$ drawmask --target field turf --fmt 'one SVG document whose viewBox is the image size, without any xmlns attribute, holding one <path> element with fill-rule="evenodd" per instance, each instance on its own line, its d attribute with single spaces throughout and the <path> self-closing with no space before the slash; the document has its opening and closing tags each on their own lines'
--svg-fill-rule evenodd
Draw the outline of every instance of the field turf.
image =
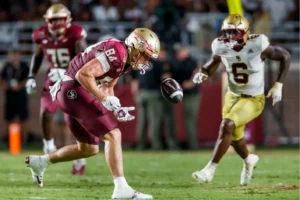
<svg viewBox="0 0 300 200">
<path fill-rule="evenodd" d="M 213 182 L 208 184 L 198 184 L 191 176 L 192 172 L 200 169 L 205 166 L 211 155 L 211 151 L 204 150 L 197 152 L 139 152 L 125 151 L 124 158 L 125 171 L 127 180 L 132 187 L 143 192 L 148 193 L 153 195 L 154 199 L 161 200 L 256 200 L 296 200 L 300 199 L 299 192 L 299 150 L 263 150 L 256 152 L 260 157 L 260 161 L 254 173 L 254 176 L 249 186 L 240 186 L 239 182 L 242 163 L 240 159 L 237 155 L 233 154 L 226 155 L 220 164 L 216 172 Z M 88 159 L 87 164 L 86 172 L 84 176 L 71 176 L 70 173 L 72 162 L 62 163 L 50 166 L 44 176 L 44 187 L 40 188 L 32 183 L 31 173 L 24 163 L 24 156 L 30 154 L 41 154 L 41 152 L 26 152 L 20 155 L 12 156 L 2 151 L 0 154 L 0 200 L 16 200 L 20 199 L 29 200 L 86 200 L 91 199 L 96 200 L 110 199 L 113 188 L 112 180 L 105 162 L 103 151 L 98 155 Z"/>
</svg>

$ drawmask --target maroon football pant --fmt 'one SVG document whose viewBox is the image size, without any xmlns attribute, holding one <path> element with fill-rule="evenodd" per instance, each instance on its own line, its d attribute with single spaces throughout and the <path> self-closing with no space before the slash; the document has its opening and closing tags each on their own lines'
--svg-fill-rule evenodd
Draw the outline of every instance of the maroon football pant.
<svg viewBox="0 0 300 200">
<path fill-rule="evenodd" d="M 99 138 L 117 127 L 117 121 L 109 115 L 107 110 L 98 99 L 93 96 L 86 90 L 76 81 L 66 81 L 61 83 L 61 88 L 57 95 L 57 103 L 59 107 L 65 114 L 65 119 L 67 124 L 71 130 L 73 134 L 78 141 L 82 143 L 94 144 L 98 144 L 100 140 Z"/>
</svg>

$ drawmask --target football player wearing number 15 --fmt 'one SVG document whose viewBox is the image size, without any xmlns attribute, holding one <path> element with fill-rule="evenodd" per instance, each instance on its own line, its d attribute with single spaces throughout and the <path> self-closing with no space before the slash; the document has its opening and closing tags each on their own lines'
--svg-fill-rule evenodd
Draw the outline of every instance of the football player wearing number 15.
<svg viewBox="0 0 300 200">
<path fill-rule="evenodd" d="M 228 149 L 231 144 L 237 153 L 243 160 L 243 167 L 240 179 L 240 185 L 246 185 L 250 182 L 253 170 L 259 159 L 257 155 L 249 154 L 245 141 L 243 138 L 245 125 L 252 120 L 259 116 L 263 110 L 265 102 L 264 89 L 264 60 L 267 59 L 275 60 L 280 62 L 280 70 L 276 81 L 273 87 L 269 91 L 267 97 L 272 97 L 273 105 L 281 100 L 282 94 L 283 80 L 289 68 L 290 62 L 290 54 L 284 49 L 280 47 L 270 45 L 267 37 L 262 34 L 249 34 L 249 24 L 246 18 L 240 15 L 235 14 L 227 17 L 223 22 L 221 30 L 222 35 L 214 40 L 212 44 L 212 54 L 211 58 L 199 71 L 193 78 L 194 82 L 200 84 L 213 74 L 216 70 L 221 62 L 225 65 L 228 76 L 228 91 L 225 97 L 225 101 L 222 113 L 222 121 L 220 126 L 219 135 L 211 159 L 205 167 L 200 171 L 193 172 L 192 176 L 201 183 L 207 183 L 212 181 L 217 165 Z"/>
<path fill-rule="evenodd" d="M 45 154 L 55 151 L 56 149 L 54 142 L 52 131 L 54 113 L 57 111 L 58 107 L 56 103 L 52 101 L 50 93 L 49 87 L 59 80 L 61 80 L 72 58 L 78 53 L 82 51 L 86 48 L 86 32 L 82 27 L 71 24 L 71 13 L 63 4 L 55 4 L 50 7 L 49 8 L 44 16 L 47 26 L 42 26 L 33 31 L 32 37 L 35 44 L 36 42 L 36 48 L 32 58 L 28 80 L 26 84 L 27 94 L 34 94 L 36 91 L 36 83 L 35 78 L 42 63 L 43 58 L 46 57 L 49 67 L 43 90 L 41 96 L 40 113 L 42 129 L 44 137 L 43 142 L 44 143 L 43 150 Z M 83 174 L 85 165 L 85 160 L 76 160 L 73 165 L 72 174 L 80 175 Z"/>
</svg>

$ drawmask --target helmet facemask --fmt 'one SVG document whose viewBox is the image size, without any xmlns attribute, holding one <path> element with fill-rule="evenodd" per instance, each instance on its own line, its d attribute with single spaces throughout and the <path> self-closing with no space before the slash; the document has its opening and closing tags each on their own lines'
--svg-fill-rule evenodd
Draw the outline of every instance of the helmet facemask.
<svg viewBox="0 0 300 200">
<path fill-rule="evenodd" d="M 241 15 L 239 14 L 232 14 L 230 15 L 224 19 L 221 29 L 221 39 L 223 39 L 224 43 L 231 48 L 235 49 L 244 46 L 247 41 L 249 33 L 249 23 L 247 19 Z"/>
<path fill-rule="evenodd" d="M 130 63 L 133 69 L 138 70 L 139 70 L 140 74 L 145 74 L 145 72 L 151 68 L 151 64 L 149 62 L 150 59 L 157 59 L 160 49 L 160 42 L 158 38 L 155 33 L 150 30 L 146 28 L 137 28 L 126 38 L 125 43 L 126 44 L 128 48 L 129 56 Z"/>
<path fill-rule="evenodd" d="M 71 16 L 71 12 L 62 4 L 54 4 L 50 7 L 49 7 L 45 15 L 44 14 L 45 21 L 46 21 L 48 25 L 48 29 L 51 34 L 55 36 L 59 36 L 64 34 L 66 30 L 71 24 L 71 20 L 72 20 Z"/>
<path fill-rule="evenodd" d="M 65 17 L 61 18 L 53 18 L 47 19 L 48 29 L 50 33 L 56 36 L 63 35 L 65 33 L 67 26 L 68 28 L 67 18 Z"/>
<path fill-rule="evenodd" d="M 244 39 L 245 34 L 244 30 L 240 29 L 223 29 L 225 30 L 221 30 L 221 37 L 227 46 L 234 48 L 239 47 L 245 44 L 247 42 Z"/>
<path fill-rule="evenodd" d="M 134 49 L 132 53 L 131 51 L 129 55 L 130 57 L 130 61 L 131 65 L 134 70 L 138 70 L 141 75 L 145 74 L 147 70 L 151 69 L 152 66 L 151 65 L 149 61 L 150 57 L 144 52 L 134 51 Z M 135 56 L 134 54 L 135 52 Z"/>
</svg>

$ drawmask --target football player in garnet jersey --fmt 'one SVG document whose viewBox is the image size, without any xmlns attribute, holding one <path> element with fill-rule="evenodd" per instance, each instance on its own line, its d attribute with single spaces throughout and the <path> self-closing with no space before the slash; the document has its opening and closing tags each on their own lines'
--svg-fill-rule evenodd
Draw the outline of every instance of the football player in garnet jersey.
<svg viewBox="0 0 300 200">
<path fill-rule="evenodd" d="M 40 112 L 41 121 L 44 138 L 43 141 L 44 145 L 43 150 L 45 154 L 52 152 L 56 150 L 52 133 L 53 117 L 58 108 L 57 103 L 52 101 L 50 93 L 49 87 L 59 80 L 61 80 L 72 58 L 78 53 L 82 51 L 86 48 L 86 32 L 82 27 L 71 24 L 71 13 L 63 4 L 55 4 L 50 7 L 49 8 L 44 16 L 47 26 L 42 26 L 33 31 L 32 38 L 37 45 L 32 58 L 29 76 L 26 85 L 27 93 L 32 94 L 36 92 L 36 82 L 35 78 L 42 63 L 43 58 L 46 57 L 49 67 L 47 75 L 41 97 Z M 85 159 L 74 161 L 72 173 L 79 175 L 83 174 L 85 166 Z"/>
<path fill-rule="evenodd" d="M 231 144 L 237 153 L 243 160 L 243 168 L 240 179 L 241 185 L 246 185 L 250 182 L 253 170 L 259 159 L 257 155 L 249 154 L 244 138 L 244 129 L 246 124 L 260 115 L 263 110 L 265 102 L 264 87 L 264 60 L 267 59 L 275 60 L 280 62 L 280 70 L 276 81 L 266 97 L 272 97 L 273 101 L 273 105 L 277 102 L 281 101 L 282 95 L 283 80 L 289 68 L 290 62 L 290 54 L 283 48 L 276 46 L 271 46 L 267 37 L 262 34 L 249 34 L 249 24 L 246 18 L 240 15 L 234 14 L 224 19 L 221 30 L 222 36 L 214 40 L 212 44 L 212 50 L 213 54 L 210 59 L 199 71 L 194 77 L 193 81 L 196 83 L 201 83 L 214 73 L 222 61 L 225 66 L 228 76 L 228 91 L 225 97 L 225 101 L 223 109 L 223 119 L 220 126 L 219 137 L 216 143 L 212 157 L 204 169 L 195 172 L 191 175 L 201 183 L 207 183 L 212 181 L 216 167 L 228 149 Z"/>
<path fill-rule="evenodd" d="M 124 176 L 121 140 L 121 133 L 117 126 L 115 118 L 120 122 L 132 121 L 135 117 L 128 112 L 134 110 L 134 107 L 123 107 L 120 101 L 114 94 L 114 87 L 117 82 L 119 77 L 130 70 L 138 70 L 142 75 L 150 68 L 149 59 L 156 59 L 160 50 L 160 42 L 155 33 L 146 28 L 137 28 L 126 38 L 125 42 L 110 38 L 90 46 L 83 52 L 79 54 L 71 61 L 62 81 L 57 82 L 51 89 L 51 96 L 58 103 L 59 107 L 65 114 L 66 121 L 77 141 L 77 145 L 69 145 L 49 154 L 42 156 L 30 156 L 26 157 L 26 163 L 31 169 L 34 182 L 43 187 L 43 176 L 44 172 L 51 164 L 89 157 L 98 153 L 100 139 L 104 141 L 105 145 L 105 153 L 106 161 L 111 173 L 115 187 L 111 198 L 116 198 L 152 199 L 151 195 L 140 193 L 136 191 L 128 185 Z M 115 117 L 111 117 L 109 112 L 113 112 Z"/>
</svg>

